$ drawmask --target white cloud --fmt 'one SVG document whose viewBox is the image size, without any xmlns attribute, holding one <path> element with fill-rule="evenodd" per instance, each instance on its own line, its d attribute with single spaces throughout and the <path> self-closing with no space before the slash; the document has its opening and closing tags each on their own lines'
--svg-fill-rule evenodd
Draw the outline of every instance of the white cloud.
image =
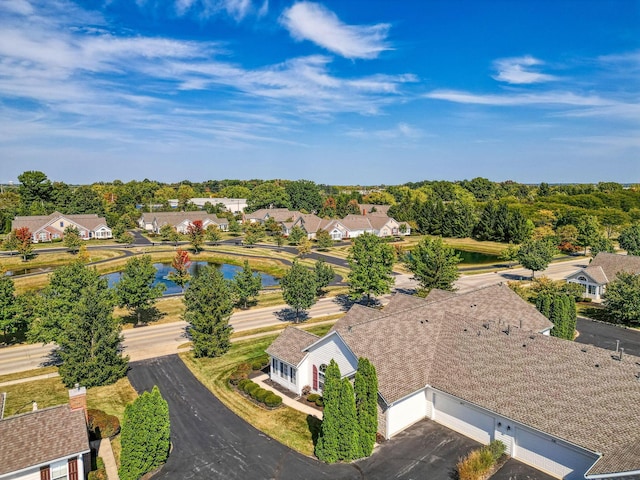
<svg viewBox="0 0 640 480">
<path fill-rule="evenodd" d="M 29 15 L 33 13 L 33 8 L 29 2 L 25 0 L 0 0 L 0 11 L 16 13 L 22 15 Z"/>
<path fill-rule="evenodd" d="M 475 94 L 463 91 L 447 90 L 435 90 L 424 95 L 426 98 L 449 101 L 456 103 L 496 106 L 526 106 L 537 105 L 541 106 L 550 105 L 560 105 L 580 107 L 590 107 L 611 105 L 615 102 L 596 96 L 584 96 L 575 94 L 571 92 L 522 93 L 502 94 Z"/>
<path fill-rule="evenodd" d="M 494 66 L 498 73 L 493 78 L 499 81 L 511 84 L 527 84 L 547 82 L 557 80 L 556 76 L 540 73 L 535 71 L 530 67 L 535 67 L 543 64 L 543 62 L 531 56 L 525 56 L 521 57 L 499 59 L 494 62 Z"/>
<path fill-rule="evenodd" d="M 224 12 L 238 22 L 241 21 L 250 14 L 254 13 L 258 16 L 262 16 L 266 14 L 268 9 L 268 1 L 263 2 L 259 7 L 254 6 L 253 0 L 174 0 L 174 10 L 178 16 L 184 16 L 190 13 L 202 18 L 207 19 Z"/>
<path fill-rule="evenodd" d="M 369 130 L 359 129 L 347 131 L 346 135 L 350 137 L 365 139 L 392 140 L 416 140 L 425 136 L 424 132 L 420 129 L 413 126 L 407 123 L 401 122 L 389 129 Z"/>
<path fill-rule="evenodd" d="M 347 25 L 340 20 L 335 13 L 320 4 L 308 2 L 298 2 L 283 12 L 280 21 L 290 33 L 293 38 L 300 41 L 309 40 L 330 51 L 350 59 L 360 58 L 365 59 L 375 58 L 383 51 L 391 49 L 386 41 L 390 24 L 380 24 L 364 26 L 360 25 Z"/>
</svg>

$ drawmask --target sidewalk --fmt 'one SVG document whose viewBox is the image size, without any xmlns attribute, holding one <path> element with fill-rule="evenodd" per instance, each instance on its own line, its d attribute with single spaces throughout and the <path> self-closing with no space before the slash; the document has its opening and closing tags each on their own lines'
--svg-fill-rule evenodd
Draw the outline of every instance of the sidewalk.
<svg viewBox="0 0 640 480">
<path fill-rule="evenodd" d="M 96 440 L 91 442 L 91 448 L 97 448 L 97 455 L 103 459 L 108 480 L 119 480 L 119 477 L 117 467 L 110 440 L 108 439 Z"/>
<path fill-rule="evenodd" d="M 309 415 L 317 417 L 318 419 L 322 419 L 322 412 L 308 405 L 304 404 L 285 395 L 282 395 L 279 391 L 272 387 L 266 384 L 265 381 L 270 377 L 266 374 L 262 374 L 257 377 L 251 379 L 261 387 L 271 391 L 283 398 L 283 404 Z"/>
</svg>

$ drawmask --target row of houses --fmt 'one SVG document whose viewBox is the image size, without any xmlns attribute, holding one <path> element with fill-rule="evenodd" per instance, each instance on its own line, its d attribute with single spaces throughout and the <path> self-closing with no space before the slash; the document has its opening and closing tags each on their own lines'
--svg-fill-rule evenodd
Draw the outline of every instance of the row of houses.
<svg viewBox="0 0 640 480">
<path fill-rule="evenodd" d="M 176 229 L 177 233 L 185 234 L 190 226 L 197 221 L 201 222 L 204 229 L 213 224 L 223 231 L 228 231 L 229 223 L 226 218 L 220 218 L 213 214 L 209 214 L 203 211 L 192 211 L 190 212 L 161 212 L 143 213 L 138 221 L 139 227 L 148 231 L 159 234 L 163 226 L 169 225 Z"/>
<path fill-rule="evenodd" d="M 12 230 L 27 227 L 31 233 L 33 243 L 48 242 L 64 238 L 64 230 L 69 227 L 74 227 L 78 229 L 81 238 L 85 240 L 94 239 L 109 239 L 113 237 L 111 228 L 109 228 L 104 217 L 100 217 L 96 214 L 72 214 L 68 215 L 55 212 L 49 215 L 33 216 L 16 216 L 12 222 Z"/>
<path fill-rule="evenodd" d="M 462 294 L 433 290 L 426 299 L 396 294 L 382 311 L 356 305 L 322 338 L 290 326 L 267 349 L 271 362 L 270 379 L 298 395 L 305 386 L 322 395 L 325 368 L 332 359 L 337 362 L 344 377 L 354 378 L 359 357 L 368 358 L 376 368 L 378 376 L 378 430 L 386 438 L 391 438 L 414 423 L 428 418 L 485 444 L 493 440 L 503 441 L 508 454 L 555 477 L 570 480 L 585 479 L 640 479 L 640 358 L 548 336 L 551 323 L 535 309 L 505 286 L 497 285 Z"/>
</svg>

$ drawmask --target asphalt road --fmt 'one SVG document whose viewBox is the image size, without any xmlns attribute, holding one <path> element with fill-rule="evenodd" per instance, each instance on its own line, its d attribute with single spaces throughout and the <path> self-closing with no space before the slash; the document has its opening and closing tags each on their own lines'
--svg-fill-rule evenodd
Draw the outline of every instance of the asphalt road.
<svg viewBox="0 0 640 480">
<path fill-rule="evenodd" d="M 620 342 L 619 346 L 627 353 L 640 357 L 640 331 L 594 321 L 586 318 L 579 317 L 577 321 L 577 328 L 579 335 L 576 339 L 577 342 L 588 344 L 615 351 L 617 342 Z"/>
</svg>

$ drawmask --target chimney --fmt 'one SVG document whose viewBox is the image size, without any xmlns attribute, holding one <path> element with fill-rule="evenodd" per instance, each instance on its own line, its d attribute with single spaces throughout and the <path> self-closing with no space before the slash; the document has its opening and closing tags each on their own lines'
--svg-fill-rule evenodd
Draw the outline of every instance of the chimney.
<svg viewBox="0 0 640 480">
<path fill-rule="evenodd" d="M 38 405 L 36 401 L 32 401 L 32 411 L 37 411 L 38 409 Z"/>
<path fill-rule="evenodd" d="M 85 417 L 88 421 L 87 407 L 86 398 L 86 387 L 80 387 L 78 383 L 76 383 L 73 389 L 69 389 L 69 404 L 72 411 L 81 409 L 84 411 Z"/>
</svg>

